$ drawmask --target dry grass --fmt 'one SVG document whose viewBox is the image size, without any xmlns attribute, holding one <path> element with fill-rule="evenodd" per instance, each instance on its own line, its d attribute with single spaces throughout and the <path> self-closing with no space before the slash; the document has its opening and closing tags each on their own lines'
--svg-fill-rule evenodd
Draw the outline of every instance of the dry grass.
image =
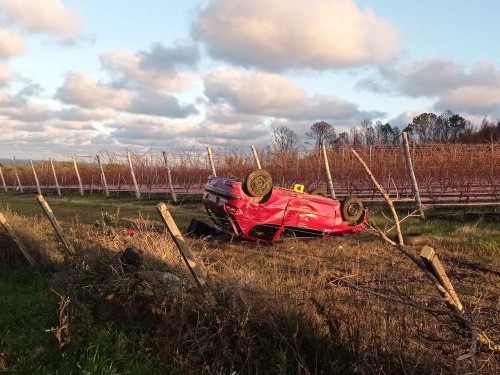
<svg viewBox="0 0 500 375">
<path fill-rule="evenodd" d="M 270 246 L 239 242 L 188 240 L 192 251 L 208 272 L 208 285 L 203 293 L 190 285 L 190 277 L 172 241 L 157 223 L 141 218 L 130 223 L 140 232 L 134 237 L 125 236 L 118 227 L 103 230 L 75 221 L 68 226 L 67 234 L 77 249 L 77 257 L 64 264 L 63 249 L 47 225 L 36 220 L 7 213 L 8 218 L 37 260 L 56 268 L 54 286 L 60 294 L 70 296 L 73 306 L 69 308 L 73 345 L 89 340 L 93 325 L 113 323 L 118 326 L 153 322 L 149 332 L 142 338 L 162 370 L 180 373 L 290 373 L 311 374 L 315 373 L 408 374 L 472 373 L 491 374 L 500 372 L 500 357 L 482 348 L 473 359 L 457 361 L 471 346 L 469 334 L 453 323 L 437 293 L 416 267 L 392 248 L 367 234 L 303 241 L 292 239 Z M 464 251 L 454 239 L 431 237 L 464 305 L 476 324 L 500 342 L 500 277 L 498 259 L 488 259 L 487 269 L 479 269 L 470 263 L 462 262 Z M 127 245 L 141 249 L 145 269 L 173 272 L 183 279 L 185 286 L 175 294 L 163 286 L 144 282 L 121 266 L 118 256 Z M 480 236 L 475 227 L 462 228 L 461 236 Z M 15 253 L 13 248 L 3 246 L 7 241 L 3 239 L 2 248 L 8 248 L 11 263 Z M 474 258 L 470 253 L 465 259 Z"/>
</svg>

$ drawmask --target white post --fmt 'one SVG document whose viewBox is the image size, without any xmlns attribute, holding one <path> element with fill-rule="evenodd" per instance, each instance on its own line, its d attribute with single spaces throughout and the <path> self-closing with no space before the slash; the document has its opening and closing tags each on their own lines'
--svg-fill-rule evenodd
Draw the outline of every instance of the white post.
<svg viewBox="0 0 500 375">
<path fill-rule="evenodd" d="M 421 218 L 425 220 L 425 216 L 419 192 L 418 186 L 413 167 L 412 158 L 411 160 L 409 145 L 408 136 L 407 132 L 402 132 L 405 159 L 412 183 L 415 199 Z"/>
<path fill-rule="evenodd" d="M 177 199 L 175 191 L 173 186 L 171 174 L 171 171 L 168 165 L 167 155 L 165 151 L 162 151 L 162 153 L 164 160 L 165 166 L 167 173 L 167 179 L 168 185 L 170 189 L 173 201 L 175 204 L 177 201 Z"/>
<path fill-rule="evenodd" d="M 256 162 L 257 166 L 258 169 L 262 169 L 261 166 L 261 165 L 257 151 L 254 145 L 251 145 L 252 153 L 253 151 L 254 158 Z"/>
<path fill-rule="evenodd" d="M 16 180 L 17 183 L 20 191 L 22 193 L 24 193 L 24 190 L 19 177 L 16 166 L 15 165 L 15 158 L 16 157 L 12 158 L 12 164 Z"/>
<path fill-rule="evenodd" d="M 38 194 L 40 195 L 42 194 L 40 186 L 38 177 L 33 163 L 32 158 L 29 158 L 29 159 L 31 166 L 34 177 L 36 183 L 37 189 Z"/>
<path fill-rule="evenodd" d="M 324 160 L 326 173 L 331 196 L 334 199 L 336 199 L 336 196 L 334 191 L 332 178 L 331 176 L 329 164 L 326 151 L 326 148 L 324 144 L 322 144 L 322 152 Z"/>
<path fill-rule="evenodd" d="M 140 189 L 139 188 L 134 171 L 131 159 L 130 151 L 127 151 L 127 157 L 129 165 L 130 171 L 134 185 L 136 197 L 137 199 L 141 199 Z"/>
<path fill-rule="evenodd" d="M 106 198 L 107 197 L 111 196 L 110 195 L 107 185 L 106 177 L 104 171 L 99 155 L 96 155 L 96 157 L 101 173 L 101 180 L 104 190 Z"/>
<path fill-rule="evenodd" d="M 4 177 L 1 167 L 0 168 L 0 176 L 1 178 L 4 191 L 8 191 Z"/>
<path fill-rule="evenodd" d="M 208 156 L 213 176 L 217 176 L 215 168 L 215 166 L 212 151 L 210 146 L 207 146 L 207 148 Z"/>
<path fill-rule="evenodd" d="M 58 195 L 59 196 L 61 196 L 61 192 L 57 176 L 55 168 L 53 163 L 51 159 L 49 159 L 49 160 L 51 167 L 52 172 Z"/>
<path fill-rule="evenodd" d="M 79 189 L 80 195 L 84 195 L 83 185 L 82 182 L 77 165 L 76 161 L 75 156 L 72 156 L 73 163 L 79 185 Z"/>
</svg>

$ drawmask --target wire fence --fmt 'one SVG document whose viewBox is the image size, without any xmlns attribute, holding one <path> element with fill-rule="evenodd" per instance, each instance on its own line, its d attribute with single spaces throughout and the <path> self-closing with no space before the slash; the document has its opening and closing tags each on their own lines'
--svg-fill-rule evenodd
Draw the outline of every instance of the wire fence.
<svg viewBox="0 0 500 375">
<path fill-rule="evenodd" d="M 0 169 L 0 190 L 35 191 L 39 185 L 41 191 L 55 191 L 58 184 L 62 193 L 80 189 L 86 193 L 104 193 L 105 187 L 112 193 L 133 192 L 137 189 L 143 195 L 170 193 L 167 167 L 170 171 L 172 185 L 176 194 L 201 194 L 207 178 L 212 172 L 206 150 L 183 150 L 169 151 L 151 150 L 145 153 L 123 152 L 102 152 L 98 155 L 72 157 L 65 161 L 43 160 L 28 162 L 13 159 L 11 163 L 4 163 Z M 423 204 L 498 204 L 500 200 L 500 143 L 484 144 L 411 144 L 410 150 Z M 315 189 L 327 190 L 326 174 L 321 152 L 317 149 L 298 149 L 278 152 L 267 148 L 258 150 L 258 156 L 262 167 L 271 173 L 275 185 L 291 189 L 295 183 L 304 184 L 306 192 Z M 413 191 L 401 146 L 375 145 L 355 148 L 390 195 L 403 200 L 413 200 Z M 377 200 L 381 198 L 348 146 L 339 146 L 327 151 L 336 196 L 358 195 L 366 200 Z M 257 164 L 250 148 L 212 147 L 216 175 L 243 179 Z"/>
</svg>

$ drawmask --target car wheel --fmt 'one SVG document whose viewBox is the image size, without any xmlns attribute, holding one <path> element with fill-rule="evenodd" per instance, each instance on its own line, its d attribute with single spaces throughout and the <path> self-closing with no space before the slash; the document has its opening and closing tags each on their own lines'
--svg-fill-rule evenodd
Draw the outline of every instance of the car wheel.
<svg viewBox="0 0 500 375">
<path fill-rule="evenodd" d="M 246 176 L 243 183 L 243 186 L 245 193 L 253 197 L 263 197 L 271 191 L 273 186 L 272 176 L 267 171 L 262 169 L 258 169 L 253 171 Z"/>
<path fill-rule="evenodd" d="M 349 196 L 342 202 L 341 207 L 341 211 L 343 219 L 348 223 L 352 225 L 359 223 L 362 218 L 364 213 L 364 209 L 362 201 L 358 198 L 353 196 Z"/>
</svg>

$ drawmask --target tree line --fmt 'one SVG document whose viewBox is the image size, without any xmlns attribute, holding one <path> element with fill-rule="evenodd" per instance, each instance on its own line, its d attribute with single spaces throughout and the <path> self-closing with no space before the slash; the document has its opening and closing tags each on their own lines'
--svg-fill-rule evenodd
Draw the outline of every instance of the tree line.
<svg viewBox="0 0 500 375">
<path fill-rule="evenodd" d="M 470 144 L 477 143 L 500 142 L 500 120 L 494 122 L 484 118 L 479 126 L 475 126 L 472 122 L 449 110 L 438 115 L 434 113 L 423 113 L 413 118 L 412 122 L 408 124 L 402 129 L 397 126 L 368 119 L 361 121 L 360 125 L 352 128 L 347 132 L 337 133 L 334 126 L 325 121 L 314 122 L 305 136 L 313 141 L 316 147 L 326 146 L 330 148 L 341 145 L 361 146 L 366 145 L 400 145 L 402 132 L 408 132 L 412 140 L 421 144 L 430 143 L 463 143 Z M 295 150 L 299 144 L 299 137 L 296 132 L 286 125 L 282 125 L 271 132 L 270 143 L 271 149 L 278 151 Z"/>
</svg>

